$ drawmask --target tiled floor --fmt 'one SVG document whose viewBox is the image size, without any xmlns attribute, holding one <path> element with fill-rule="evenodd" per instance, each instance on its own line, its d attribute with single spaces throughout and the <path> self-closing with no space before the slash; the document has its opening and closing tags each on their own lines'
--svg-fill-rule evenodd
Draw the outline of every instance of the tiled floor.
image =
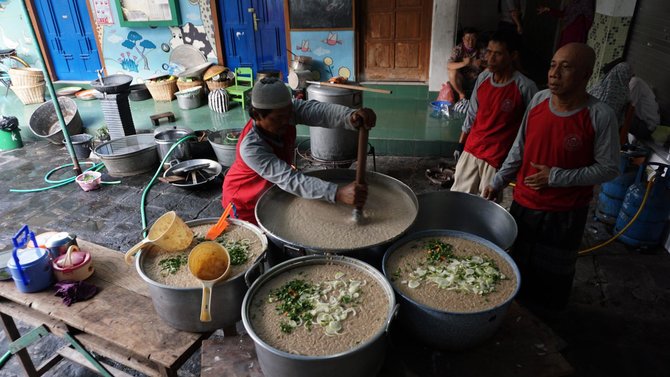
<svg viewBox="0 0 670 377">
<path fill-rule="evenodd" d="M 413 156 L 430 156 L 451 155 L 459 136 L 462 119 L 445 119 L 433 117 L 433 110 L 429 103 L 436 98 L 436 93 L 428 91 L 426 85 L 370 85 L 370 87 L 392 90 L 392 94 L 379 94 L 371 92 L 364 92 L 363 106 L 374 109 L 378 116 L 377 126 L 370 134 L 370 142 L 375 148 L 376 153 L 380 155 Z M 225 129 L 242 127 L 249 118 L 238 105 L 224 114 L 213 112 L 206 106 L 190 110 L 180 110 L 177 101 L 167 102 L 157 102 L 150 100 L 138 102 L 130 102 L 135 127 L 138 131 L 154 129 L 148 117 L 153 114 L 171 111 L 176 115 L 178 125 L 186 126 L 195 130 L 212 129 Z M 21 132 L 23 140 L 36 140 L 28 125 L 30 117 L 38 105 L 23 105 L 11 91 L 5 96 L 0 92 L 0 114 L 18 116 L 21 127 Z M 75 99 L 87 134 L 95 134 L 95 130 L 105 124 L 99 101 L 83 101 Z M 305 126 L 299 126 L 298 131 L 299 138 L 303 140 L 309 137 L 309 129 Z M 71 83 L 56 83 L 57 88 L 72 85 Z"/>
</svg>

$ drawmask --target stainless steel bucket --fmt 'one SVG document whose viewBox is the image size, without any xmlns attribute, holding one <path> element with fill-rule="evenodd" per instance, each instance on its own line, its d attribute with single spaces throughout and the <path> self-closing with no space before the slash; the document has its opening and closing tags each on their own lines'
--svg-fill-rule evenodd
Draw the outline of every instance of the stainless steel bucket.
<svg viewBox="0 0 670 377">
<path fill-rule="evenodd" d="M 136 268 L 142 279 L 148 283 L 150 293 L 155 310 L 161 319 L 174 328 L 185 331 L 196 332 L 208 332 L 234 325 L 241 317 L 241 309 L 243 300 L 248 287 L 255 278 L 263 272 L 264 253 L 267 246 L 267 239 L 256 226 L 245 221 L 234 219 L 227 219 L 230 223 L 251 229 L 259 238 L 263 245 L 263 253 L 247 272 L 218 283 L 213 287 L 211 295 L 212 299 L 211 308 L 212 322 L 200 322 L 200 316 L 202 293 L 202 288 L 181 288 L 164 285 L 151 280 L 142 270 L 142 265 L 146 254 L 142 249 L 136 258 Z M 185 223 L 191 227 L 216 223 L 219 219 L 211 218 L 189 221 Z"/>
<path fill-rule="evenodd" d="M 401 292 L 395 289 L 400 306 L 398 323 L 405 328 L 406 332 L 423 343 L 440 349 L 451 350 L 467 349 L 476 346 L 492 336 L 502 323 L 505 315 L 514 297 L 517 293 L 521 282 L 519 270 L 510 256 L 500 248 L 489 241 L 467 233 L 449 230 L 428 230 L 414 233 L 399 240 L 390 247 L 384 256 L 382 265 L 384 274 L 389 279 L 394 271 L 387 271 L 387 264 L 391 255 L 402 246 L 413 240 L 430 237 L 450 236 L 466 239 L 482 244 L 500 255 L 512 268 L 516 277 L 517 286 L 512 294 L 506 301 L 495 307 L 477 312 L 467 313 L 453 313 L 432 308 L 419 303 L 407 297 Z"/>
<path fill-rule="evenodd" d="M 154 132 L 154 138 L 158 148 L 158 153 L 161 161 L 165 157 L 172 146 L 180 139 L 186 136 L 194 134 L 193 130 L 187 127 L 168 126 L 168 128 L 156 129 Z M 190 159 L 190 151 L 188 142 L 183 142 L 176 147 L 171 156 L 171 159 L 176 159 L 181 161 Z"/>
<path fill-rule="evenodd" d="M 242 307 L 242 318 L 245 329 L 253 340 L 260 365 L 265 377 L 338 377 L 342 376 L 353 377 L 364 377 L 375 376 L 381 367 L 386 353 L 388 329 L 397 309 L 392 288 L 386 279 L 375 268 L 358 260 L 339 256 L 307 256 L 285 262 L 276 266 L 257 279 L 246 294 Z M 386 326 L 381 328 L 375 335 L 364 343 L 348 351 L 333 355 L 323 356 L 306 356 L 291 354 L 277 349 L 269 345 L 255 333 L 249 318 L 254 315 L 251 303 L 263 285 L 287 271 L 299 267 L 319 264 L 331 264 L 352 266 L 361 270 L 367 274 L 381 285 L 389 301 L 389 309 L 386 316 Z"/>
</svg>

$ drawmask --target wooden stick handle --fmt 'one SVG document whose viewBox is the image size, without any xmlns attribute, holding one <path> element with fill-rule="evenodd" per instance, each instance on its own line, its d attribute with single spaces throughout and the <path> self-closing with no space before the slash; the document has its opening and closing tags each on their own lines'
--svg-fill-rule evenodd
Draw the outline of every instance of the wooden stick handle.
<svg viewBox="0 0 670 377">
<path fill-rule="evenodd" d="M 357 85 L 341 84 L 330 83 L 326 82 L 310 81 L 306 81 L 306 83 L 311 84 L 321 85 L 325 86 L 342 88 L 347 89 L 351 89 L 355 90 L 366 91 L 385 94 L 392 94 L 392 91 L 388 90 L 378 89 L 365 87 Z"/>
<path fill-rule="evenodd" d="M 358 184 L 365 184 L 366 162 L 367 158 L 368 136 L 368 130 L 362 124 L 359 129 L 359 131 L 357 157 L 356 182 Z"/>
</svg>

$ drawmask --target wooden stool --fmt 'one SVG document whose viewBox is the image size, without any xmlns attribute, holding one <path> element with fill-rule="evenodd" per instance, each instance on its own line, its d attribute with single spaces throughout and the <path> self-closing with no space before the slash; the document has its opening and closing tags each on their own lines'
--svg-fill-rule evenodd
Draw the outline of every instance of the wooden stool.
<svg viewBox="0 0 670 377">
<path fill-rule="evenodd" d="M 150 116 L 151 121 L 154 126 L 158 126 L 160 122 L 160 119 L 165 118 L 167 118 L 169 123 L 175 122 L 176 120 L 174 113 L 170 112 L 165 112 L 163 113 L 155 114 Z"/>
</svg>

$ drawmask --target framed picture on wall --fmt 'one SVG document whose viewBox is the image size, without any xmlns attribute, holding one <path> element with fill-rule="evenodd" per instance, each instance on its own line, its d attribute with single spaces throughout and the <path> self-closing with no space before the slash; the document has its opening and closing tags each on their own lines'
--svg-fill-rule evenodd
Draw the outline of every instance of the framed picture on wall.
<svg viewBox="0 0 670 377">
<path fill-rule="evenodd" d="M 180 23 L 178 0 L 116 0 L 117 10 L 121 26 L 129 27 L 176 26 Z"/>
<path fill-rule="evenodd" d="M 344 29 L 354 29 L 354 0 L 288 0 L 289 20 L 290 30 L 311 29 L 327 29 L 331 30 Z"/>
</svg>

